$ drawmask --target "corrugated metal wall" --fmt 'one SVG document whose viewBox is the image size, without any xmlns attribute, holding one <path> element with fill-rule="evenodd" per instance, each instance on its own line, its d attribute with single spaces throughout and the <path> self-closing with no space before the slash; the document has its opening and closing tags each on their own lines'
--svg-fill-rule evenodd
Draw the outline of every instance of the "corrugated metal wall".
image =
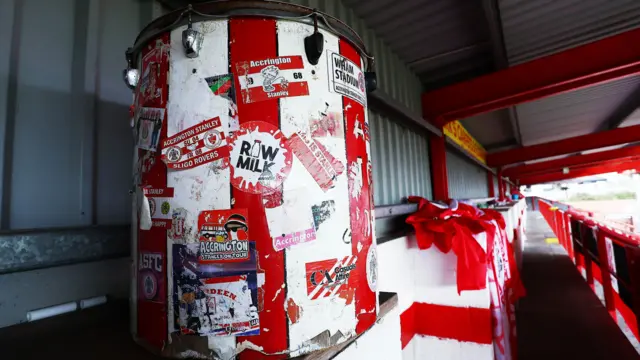
<svg viewBox="0 0 640 360">
<path fill-rule="evenodd" d="M 13 229 L 78 226 L 96 224 L 125 224 L 129 223 L 130 201 L 128 193 L 131 185 L 132 137 L 128 122 L 128 108 L 131 102 L 131 92 L 122 84 L 121 73 L 124 65 L 124 50 L 131 44 L 137 33 L 161 9 L 149 0 L 0 0 L 0 172 L 5 171 L 0 186 L 1 207 L 0 220 L 6 229 Z M 25 321 L 27 311 L 104 294 L 114 298 L 126 298 L 129 291 L 130 258 L 120 258 L 0 275 L 0 327 Z M 27 259 L 32 249 L 22 248 Z"/>
<path fill-rule="evenodd" d="M 456 150 L 448 147 L 446 155 L 447 168 L 449 191 L 449 197 L 457 199 L 461 199 L 484 198 L 488 197 L 487 170 L 474 163 Z"/>
<path fill-rule="evenodd" d="M 130 45 L 143 25 L 152 19 L 153 3 L 149 1 L 123 0 L 70 0 L 50 1 L 28 0 L 3 0 L 0 4 L 0 100 L 0 141 L 1 145 L 0 166 L 3 170 L 1 220 L 2 229 L 15 229 L 78 226 L 97 224 L 124 224 L 129 223 L 132 149 L 133 143 L 127 115 L 132 93 L 124 86 L 120 75 L 124 65 L 124 50 Z"/>
<path fill-rule="evenodd" d="M 499 197 L 499 191 L 498 178 L 495 174 L 494 177 L 493 185 L 494 189 L 494 193 L 495 197 Z"/>
<path fill-rule="evenodd" d="M 416 195 L 431 198 L 431 188 L 427 139 L 425 134 L 405 127 L 386 115 L 369 111 L 372 140 L 372 151 L 374 179 L 374 199 L 375 205 L 399 204 L 405 196 Z M 379 88 L 385 93 L 402 104 L 412 113 L 421 118 L 421 98 L 422 86 L 416 74 L 412 72 L 366 24 L 340 1 L 334 0 L 289 0 L 289 2 L 316 8 L 342 20 L 351 26 L 364 40 L 368 49 L 375 57 Z"/>
</svg>

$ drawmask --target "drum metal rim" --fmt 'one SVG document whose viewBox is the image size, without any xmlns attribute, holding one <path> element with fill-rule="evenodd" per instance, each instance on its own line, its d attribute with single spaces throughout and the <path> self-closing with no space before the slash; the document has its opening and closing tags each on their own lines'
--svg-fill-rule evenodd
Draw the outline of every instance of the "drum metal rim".
<svg viewBox="0 0 640 360">
<path fill-rule="evenodd" d="M 139 33 L 133 46 L 126 51 L 127 60 L 135 67 L 137 60 L 143 47 L 159 35 L 184 25 L 188 24 L 190 18 L 193 23 L 210 20 L 227 19 L 234 17 L 251 17 L 272 18 L 299 22 L 313 26 L 314 18 L 318 20 L 318 27 L 335 35 L 346 39 L 358 50 L 361 55 L 367 59 L 366 63 L 368 71 L 373 71 L 373 57 L 367 52 L 365 44 L 356 31 L 342 21 L 330 15 L 306 6 L 271 0 L 216 0 L 191 5 L 187 7 L 175 10 L 152 21 Z"/>
</svg>

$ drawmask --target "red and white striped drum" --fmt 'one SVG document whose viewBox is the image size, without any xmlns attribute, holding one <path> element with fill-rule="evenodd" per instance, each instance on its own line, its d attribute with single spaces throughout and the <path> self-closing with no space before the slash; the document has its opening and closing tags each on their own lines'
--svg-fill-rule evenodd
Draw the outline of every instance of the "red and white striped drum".
<svg viewBox="0 0 640 360">
<path fill-rule="evenodd" d="M 304 7 L 275 2 L 239 1 L 203 4 L 161 17 L 144 30 L 134 48 L 128 51 L 129 68 L 124 78 L 136 80 L 132 125 L 136 141 L 134 175 L 136 191 L 133 207 L 133 232 L 132 331 L 137 342 L 167 357 L 200 357 L 229 359 L 238 353 L 240 359 L 293 357 L 344 342 L 371 327 L 377 317 L 377 276 L 367 95 L 372 61 L 355 33 L 337 20 Z"/>
</svg>

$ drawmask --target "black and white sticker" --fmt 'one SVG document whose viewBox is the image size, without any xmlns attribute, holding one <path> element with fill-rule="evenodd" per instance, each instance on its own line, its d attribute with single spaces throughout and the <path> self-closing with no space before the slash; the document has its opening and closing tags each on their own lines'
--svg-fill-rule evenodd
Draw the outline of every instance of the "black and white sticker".
<svg viewBox="0 0 640 360">
<path fill-rule="evenodd" d="M 358 65 L 341 55 L 333 52 L 329 52 L 328 61 L 330 62 L 327 67 L 331 68 L 329 86 L 331 92 L 337 93 L 350 98 L 366 106 L 366 90 L 364 73 Z"/>
</svg>

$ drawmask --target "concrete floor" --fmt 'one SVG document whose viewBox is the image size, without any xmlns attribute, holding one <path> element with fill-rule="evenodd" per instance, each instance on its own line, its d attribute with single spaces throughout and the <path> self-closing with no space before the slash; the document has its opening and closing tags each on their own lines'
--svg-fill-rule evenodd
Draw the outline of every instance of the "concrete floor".
<svg viewBox="0 0 640 360">
<path fill-rule="evenodd" d="M 555 236 L 539 212 L 529 211 L 527 222 L 527 238 L 523 260 L 522 278 L 527 291 L 527 296 L 519 301 L 517 313 L 518 348 L 518 360 L 562 359 L 601 360 L 615 360 L 640 359 L 638 353 L 608 313 L 598 298 L 589 287 L 561 246 L 557 244 L 550 245 L 545 242 L 545 238 Z"/>
</svg>

